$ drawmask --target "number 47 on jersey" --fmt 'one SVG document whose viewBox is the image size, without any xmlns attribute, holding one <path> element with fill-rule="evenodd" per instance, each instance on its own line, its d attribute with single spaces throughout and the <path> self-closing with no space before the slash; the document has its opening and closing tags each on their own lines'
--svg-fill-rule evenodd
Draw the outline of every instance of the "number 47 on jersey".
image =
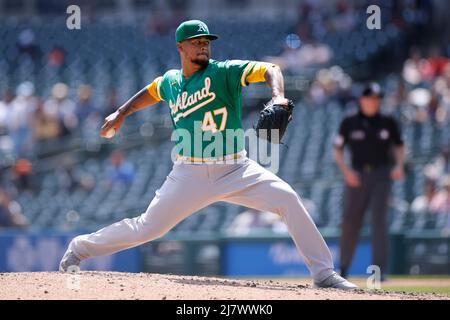
<svg viewBox="0 0 450 320">
<path fill-rule="evenodd" d="M 211 111 L 205 112 L 201 127 L 202 131 L 212 131 L 212 133 L 225 130 L 226 126 L 227 116 L 227 111 L 226 107 L 224 107 Z M 221 114 L 222 118 L 221 119 L 219 129 L 214 119 L 213 114 L 216 116 Z"/>
</svg>

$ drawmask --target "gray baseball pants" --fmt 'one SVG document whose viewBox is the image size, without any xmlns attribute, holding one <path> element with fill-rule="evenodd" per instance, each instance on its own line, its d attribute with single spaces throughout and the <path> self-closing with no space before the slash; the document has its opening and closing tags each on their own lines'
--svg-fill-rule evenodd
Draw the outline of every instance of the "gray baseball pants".
<svg viewBox="0 0 450 320">
<path fill-rule="evenodd" d="M 300 198 L 290 185 L 271 172 L 267 170 L 251 159 L 245 157 L 239 163 L 227 164 L 197 164 L 175 163 L 172 170 L 144 213 L 137 217 L 120 221 L 91 234 L 81 235 L 72 240 L 69 247 L 79 258 L 83 259 L 103 255 L 107 255 L 145 243 L 163 236 L 177 224 L 195 212 L 209 205 L 219 201 L 223 201 L 263 211 L 269 211 L 280 215 L 286 224 L 298 250 L 308 267 L 314 280 L 320 281 L 331 275 L 334 268 L 331 254 L 323 238 L 302 203 Z"/>
</svg>

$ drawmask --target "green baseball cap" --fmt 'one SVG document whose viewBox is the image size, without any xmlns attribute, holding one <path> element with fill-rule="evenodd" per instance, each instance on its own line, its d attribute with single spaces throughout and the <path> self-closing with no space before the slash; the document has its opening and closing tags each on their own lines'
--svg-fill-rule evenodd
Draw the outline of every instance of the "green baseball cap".
<svg viewBox="0 0 450 320">
<path fill-rule="evenodd" d="M 199 20 L 190 20 L 184 22 L 180 24 L 176 30 L 176 42 L 180 42 L 185 40 L 194 38 L 204 36 L 210 39 L 210 40 L 214 40 L 218 38 L 218 36 L 210 33 L 207 25 L 203 22 Z"/>
</svg>

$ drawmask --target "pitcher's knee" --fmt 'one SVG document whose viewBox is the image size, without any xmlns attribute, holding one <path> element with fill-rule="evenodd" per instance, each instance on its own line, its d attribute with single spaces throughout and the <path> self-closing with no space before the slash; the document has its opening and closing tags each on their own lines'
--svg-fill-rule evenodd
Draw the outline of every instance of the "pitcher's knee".
<svg viewBox="0 0 450 320">
<path fill-rule="evenodd" d="M 149 221 L 140 220 L 139 229 L 140 229 L 138 233 L 141 241 L 146 242 L 160 238 L 166 234 L 172 228 L 165 226 L 164 226 L 158 223 L 156 223 L 150 219 Z"/>
<path fill-rule="evenodd" d="M 277 205 L 280 214 L 283 214 L 286 210 L 296 208 L 300 206 L 301 206 L 300 198 L 299 197 L 297 193 L 290 187 L 282 190 L 276 200 L 278 202 Z"/>
<path fill-rule="evenodd" d="M 291 218 L 293 217 L 310 220 L 311 219 L 310 215 L 305 207 L 302 202 L 300 197 L 292 187 L 287 184 L 283 187 L 283 191 L 281 195 L 277 200 L 278 204 L 277 205 L 277 213 L 286 218 Z"/>
<path fill-rule="evenodd" d="M 286 188 L 283 193 L 282 198 L 283 203 L 289 204 L 292 205 L 298 204 L 300 201 L 298 194 L 290 187 L 288 188 Z"/>
</svg>

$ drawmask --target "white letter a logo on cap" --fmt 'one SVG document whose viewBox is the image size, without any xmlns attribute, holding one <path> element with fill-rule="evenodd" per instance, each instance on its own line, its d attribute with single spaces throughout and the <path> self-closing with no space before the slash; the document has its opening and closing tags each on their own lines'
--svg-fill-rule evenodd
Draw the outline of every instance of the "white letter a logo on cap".
<svg viewBox="0 0 450 320">
<path fill-rule="evenodd" d="M 198 27 L 199 27 L 197 31 L 197 32 L 201 31 L 206 32 L 208 32 L 205 25 L 201 24 L 199 24 Z"/>
</svg>

